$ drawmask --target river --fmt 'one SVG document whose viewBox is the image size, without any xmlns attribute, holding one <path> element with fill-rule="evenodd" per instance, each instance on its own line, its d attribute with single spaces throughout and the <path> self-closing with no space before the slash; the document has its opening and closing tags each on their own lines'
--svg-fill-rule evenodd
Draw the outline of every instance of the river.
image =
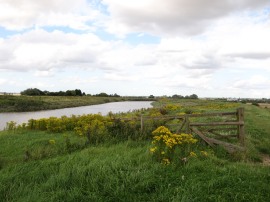
<svg viewBox="0 0 270 202">
<path fill-rule="evenodd" d="M 125 102 L 115 102 L 103 104 L 87 106 L 59 109 L 53 110 L 49 110 L 30 112 L 18 112 L 4 113 L 0 113 L 0 130 L 4 130 L 5 127 L 7 122 L 14 121 L 18 124 L 24 123 L 28 121 L 30 119 L 36 119 L 54 117 L 69 116 L 73 115 L 94 114 L 101 113 L 102 115 L 106 115 L 110 112 L 117 113 L 122 112 L 126 112 L 138 109 L 146 108 L 150 108 L 152 107 L 151 103 L 153 102 L 149 101 L 127 101 Z"/>
</svg>

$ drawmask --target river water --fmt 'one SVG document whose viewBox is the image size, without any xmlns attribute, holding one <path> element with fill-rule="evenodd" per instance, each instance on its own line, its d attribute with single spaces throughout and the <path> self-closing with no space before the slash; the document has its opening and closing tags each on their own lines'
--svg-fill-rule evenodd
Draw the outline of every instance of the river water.
<svg viewBox="0 0 270 202">
<path fill-rule="evenodd" d="M 0 130 L 3 130 L 5 127 L 7 122 L 11 121 L 15 121 L 18 125 L 19 124 L 26 122 L 30 119 L 36 119 L 54 117 L 69 116 L 73 115 L 94 114 L 101 113 L 102 115 L 106 115 L 110 112 L 117 113 L 122 112 L 126 112 L 138 109 L 146 108 L 150 108 L 152 107 L 151 103 L 153 103 L 150 101 L 128 101 L 124 102 L 115 102 L 103 104 L 79 107 L 50 110 L 31 112 L 20 112 L 4 113 L 0 113 Z"/>
</svg>

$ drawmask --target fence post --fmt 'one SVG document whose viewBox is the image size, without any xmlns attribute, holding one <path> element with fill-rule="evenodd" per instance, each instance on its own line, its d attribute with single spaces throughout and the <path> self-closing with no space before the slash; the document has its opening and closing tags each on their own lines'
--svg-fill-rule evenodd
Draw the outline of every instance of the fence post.
<svg viewBox="0 0 270 202">
<path fill-rule="evenodd" d="M 245 144 L 245 139 L 244 128 L 244 124 L 239 124 L 238 129 L 238 138 L 240 142 L 240 143 L 243 147 Z M 240 123 L 244 123 L 244 108 L 238 108 L 237 111 L 237 121 Z"/>
<path fill-rule="evenodd" d="M 143 115 L 141 115 L 141 132 L 143 132 Z"/>
<path fill-rule="evenodd" d="M 191 133 L 190 128 L 190 122 L 188 116 L 185 116 L 186 130 L 186 134 L 190 134 Z"/>
</svg>

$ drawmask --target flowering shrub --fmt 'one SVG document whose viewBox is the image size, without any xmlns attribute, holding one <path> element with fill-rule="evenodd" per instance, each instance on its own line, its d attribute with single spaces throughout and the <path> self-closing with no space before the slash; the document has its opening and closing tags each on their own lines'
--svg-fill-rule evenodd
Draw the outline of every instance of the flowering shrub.
<svg viewBox="0 0 270 202">
<path fill-rule="evenodd" d="M 167 104 L 165 107 L 165 109 L 171 112 L 179 110 L 181 110 L 181 106 L 180 105 L 172 104 Z"/>
<path fill-rule="evenodd" d="M 90 114 L 86 115 L 83 115 L 78 121 L 74 130 L 77 134 L 81 136 L 85 136 L 87 139 L 87 143 L 98 143 L 104 141 L 106 137 L 107 131 L 106 124 L 108 124 L 108 123 L 105 118 L 99 114 Z"/>
<path fill-rule="evenodd" d="M 177 158 L 182 161 L 185 162 L 187 157 L 194 157 L 198 155 L 194 154 L 196 153 L 191 151 L 191 145 L 194 145 L 198 140 L 194 138 L 191 134 L 184 134 L 186 133 L 178 134 L 174 134 L 167 128 L 163 126 L 161 126 L 152 132 L 153 136 L 152 146 L 150 149 L 150 151 L 153 155 L 156 160 L 166 165 L 170 164 L 173 160 Z"/>
</svg>

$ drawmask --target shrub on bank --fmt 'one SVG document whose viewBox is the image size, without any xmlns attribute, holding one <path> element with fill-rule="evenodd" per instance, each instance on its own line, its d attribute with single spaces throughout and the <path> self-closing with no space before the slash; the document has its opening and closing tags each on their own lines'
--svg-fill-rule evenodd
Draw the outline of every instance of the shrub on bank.
<svg viewBox="0 0 270 202">
<path fill-rule="evenodd" d="M 133 118 L 118 118 L 110 113 L 110 116 L 103 116 L 99 114 L 89 114 L 87 115 L 78 116 L 72 115 L 71 117 L 63 116 L 59 118 L 55 117 L 46 118 L 38 119 L 31 119 L 26 123 L 18 125 L 14 122 L 8 122 L 5 130 L 35 130 L 46 131 L 54 133 L 63 133 L 67 131 L 74 131 L 77 135 L 81 136 L 86 137 L 88 143 L 99 143 L 109 139 L 115 139 L 124 141 L 128 139 L 137 140 L 141 140 L 150 139 L 151 133 L 155 128 L 165 123 L 164 121 L 158 120 L 145 120 L 143 130 L 141 127 L 141 121 L 139 117 Z"/>
<path fill-rule="evenodd" d="M 182 134 L 174 134 L 167 128 L 163 126 L 161 126 L 152 132 L 153 136 L 152 147 L 150 150 L 155 160 L 164 164 L 167 165 L 173 162 L 180 163 L 186 163 L 189 158 L 193 158 L 198 156 L 197 155 L 194 151 L 194 146 L 197 141 L 199 141 L 190 134 L 180 133 Z M 206 151 L 204 154 L 207 155 Z"/>
</svg>

